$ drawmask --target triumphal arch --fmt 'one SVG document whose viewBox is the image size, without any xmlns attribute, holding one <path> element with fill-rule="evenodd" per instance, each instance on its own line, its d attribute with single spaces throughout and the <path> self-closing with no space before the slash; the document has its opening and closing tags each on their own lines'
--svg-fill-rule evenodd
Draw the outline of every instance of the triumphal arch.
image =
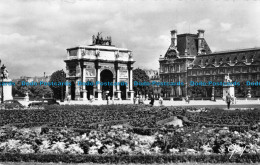
<svg viewBox="0 0 260 165">
<path fill-rule="evenodd" d="M 86 46 L 80 46 L 69 48 L 67 50 L 67 59 L 65 60 L 66 66 L 66 80 L 68 85 L 66 87 L 66 94 L 71 96 L 71 100 L 86 100 L 94 98 L 99 100 L 106 99 L 107 95 L 114 99 L 133 99 L 134 94 L 133 89 L 133 62 L 134 64 L 133 58 L 132 51 L 124 48 L 119 48 L 115 47 L 112 43 L 111 37 L 103 38 L 99 32 L 96 37 L 94 34 L 92 37 L 92 45 Z"/>
</svg>

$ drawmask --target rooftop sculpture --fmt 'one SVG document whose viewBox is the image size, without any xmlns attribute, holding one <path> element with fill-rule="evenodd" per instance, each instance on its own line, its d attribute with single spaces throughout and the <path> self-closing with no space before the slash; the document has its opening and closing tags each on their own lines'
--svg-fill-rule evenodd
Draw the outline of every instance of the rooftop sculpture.
<svg viewBox="0 0 260 165">
<path fill-rule="evenodd" d="M 104 45 L 111 46 L 112 40 L 111 41 L 111 36 L 109 36 L 104 39 L 103 38 L 101 35 L 102 32 L 98 32 L 97 36 L 93 35 L 92 37 L 93 43 L 93 45 Z"/>
</svg>

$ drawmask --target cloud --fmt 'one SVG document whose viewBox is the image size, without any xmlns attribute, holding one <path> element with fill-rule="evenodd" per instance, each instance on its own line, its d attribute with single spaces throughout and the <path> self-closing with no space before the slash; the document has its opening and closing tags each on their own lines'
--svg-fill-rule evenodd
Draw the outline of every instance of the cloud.
<svg viewBox="0 0 260 165">
<path fill-rule="evenodd" d="M 221 31 L 227 31 L 231 30 L 232 24 L 228 23 L 221 23 L 223 22 L 220 23 Z"/>
<path fill-rule="evenodd" d="M 98 32 L 102 32 L 103 36 L 111 36 L 113 44 L 119 47 L 125 47 L 133 51 L 135 63 L 135 67 L 142 66 L 148 68 L 155 69 L 159 67 L 158 59 L 160 55 L 165 53 L 170 44 L 170 30 L 177 29 L 179 34 L 184 33 L 192 33 L 196 34 L 198 29 L 202 29 L 206 30 L 205 37 L 209 46 L 217 50 L 232 49 L 243 47 L 249 47 L 260 46 L 260 41 L 258 36 L 260 36 L 260 22 L 257 17 L 260 13 L 260 1 L 230 1 L 220 0 L 218 1 L 210 0 L 206 3 L 203 1 L 152 1 L 148 0 L 134 1 L 130 1 L 110 0 L 106 1 L 90 0 L 62 0 L 44 1 L 40 0 L 36 1 L 30 0 L 25 1 L 13 0 L 7 1 L 0 1 L 0 55 L 2 62 L 7 66 L 11 77 L 18 77 L 23 75 L 30 76 L 41 75 L 45 72 L 50 74 L 59 69 L 65 69 L 65 64 L 63 60 L 66 56 L 66 49 L 74 46 L 91 44 L 91 37 Z"/>
</svg>

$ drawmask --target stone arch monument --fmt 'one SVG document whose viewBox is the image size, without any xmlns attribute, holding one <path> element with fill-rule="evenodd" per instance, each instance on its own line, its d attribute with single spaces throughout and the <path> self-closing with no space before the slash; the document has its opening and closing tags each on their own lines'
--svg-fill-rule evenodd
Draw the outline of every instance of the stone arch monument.
<svg viewBox="0 0 260 165">
<path fill-rule="evenodd" d="M 97 36 L 92 35 L 93 41 L 93 45 L 72 47 L 67 49 L 67 59 L 65 60 L 66 66 L 66 80 L 68 83 L 75 82 L 75 86 L 66 86 L 66 94 L 69 94 L 75 96 L 72 100 L 87 100 L 91 94 L 97 99 L 100 100 L 104 99 L 104 92 L 109 91 L 110 97 L 117 99 L 122 99 L 121 91 L 119 85 L 112 85 L 112 87 L 108 87 L 102 86 L 99 82 L 104 81 L 108 81 L 114 83 L 126 82 L 127 84 L 126 88 L 121 88 L 121 89 L 125 89 L 124 98 L 127 99 L 133 99 L 134 94 L 133 87 L 133 62 L 134 64 L 133 58 L 132 51 L 124 48 L 118 48 L 113 45 L 112 46 L 111 37 L 107 37 L 103 39 L 100 32 Z M 83 84 L 88 82 L 92 82 L 93 86 L 91 88 Z M 90 94 L 87 92 L 91 92 Z"/>
</svg>

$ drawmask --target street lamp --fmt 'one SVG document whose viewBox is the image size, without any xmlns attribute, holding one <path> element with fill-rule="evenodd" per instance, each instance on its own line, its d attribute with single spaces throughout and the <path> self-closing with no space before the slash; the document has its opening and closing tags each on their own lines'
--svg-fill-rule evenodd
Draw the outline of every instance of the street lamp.
<svg viewBox="0 0 260 165">
<path fill-rule="evenodd" d="M 3 81 L 5 77 L 3 76 L 5 76 L 3 71 L 5 70 L 3 69 L 7 68 L 3 65 L 2 64 L 1 71 L 1 78 L 2 82 L 1 80 L 2 84 L 1 82 L 2 87 L 1 96 L 1 103 L 5 102 L 4 101 L 4 93 L 3 90 L 4 92 Z"/>
<path fill-rule="evenodd" d="M 63 83 L 65 82 L 62 82 L 61 93 L 61 102 L 64 102 L 64 96 L 63 98 L 64 93 L 63 95 L 64 84 Z M 63 68 L 61 73 L 63 78 L 64 76 L 66 79 L 66 75 L 63 70 Z"/>
</svg>

